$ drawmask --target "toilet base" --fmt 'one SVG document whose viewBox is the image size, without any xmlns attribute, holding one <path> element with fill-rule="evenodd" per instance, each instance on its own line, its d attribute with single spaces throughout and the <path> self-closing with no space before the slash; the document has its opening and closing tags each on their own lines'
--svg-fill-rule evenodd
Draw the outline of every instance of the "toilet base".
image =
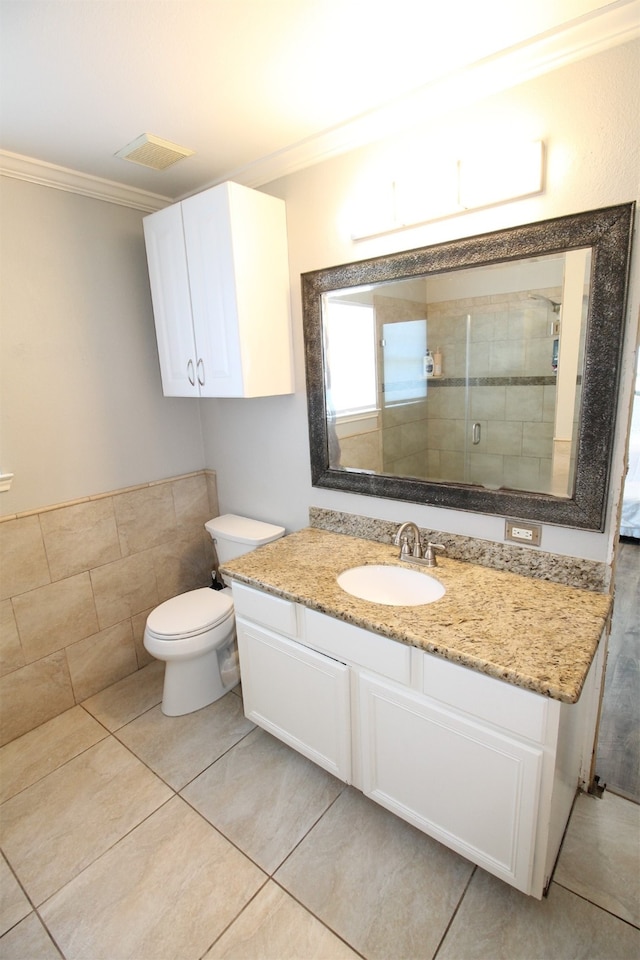
<svg viewBox="0 0 640 960">
<path fill-rule="evenodd" d="M 163 694 L 161 709 L 166 716 L 181 716 L 198 710 L 218 700 L 237 685 L 237 681 L 224 686 L 220 677 L 217 648 L 203 655 L 191 659 L 165 661 L 165 670 Z"/>
</svg>

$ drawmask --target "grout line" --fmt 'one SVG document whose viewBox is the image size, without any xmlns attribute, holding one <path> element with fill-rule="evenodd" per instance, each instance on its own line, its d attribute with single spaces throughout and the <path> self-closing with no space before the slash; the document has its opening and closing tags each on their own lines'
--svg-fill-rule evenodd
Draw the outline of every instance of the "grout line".
<svg viewBox="0 0 640 960">
<path fill-rule="evenodd" d="M 325 921 L 311 910 L 308 906 L 274 877 L 271 877 L 271 882 L 275 883 L 282 891 L 322 925 L 326 929 L 330 931 L 336 938 L 342 942 L 357 956 L 362 958 L 362 960 L 367 960 L 366 955 L 362 953 L 351 943 L 343 936 L 334 929 Z"/>
<path fill-rule="evenodd" d="M 431 960 L 436 960 L 439 953 L 459 911 L 465 897 L 472 881 L 478 869 L 479 868 L 474 864 L 472 871 L 461 895 L 456 905 L 433 955 Z"/>
<path fill-rule="evenodd" d="M 554 879 L 549 886 L 549 893 L 552 886 L 556 885 L 562 889 L 585 902 L 606 913 L 613 918 L 622 922 L 636 930 L 640 930 L 640 924 L 636 923 L 621 916 L 605 906 L 593 900 L 588 896 L 578 892 L 567 886 L 563 883 Z"/>
<path fill-rule="evenodd" d="M 213 947 L 235 923 L 266 886 L 270 881 L 270 877 L 266 874 L 265 880 L 250 898 L 241 908 L 239 911 L 229 922 L 213 941 L 212 941 L 198 960 L 203 960 Z"/>
</svg>

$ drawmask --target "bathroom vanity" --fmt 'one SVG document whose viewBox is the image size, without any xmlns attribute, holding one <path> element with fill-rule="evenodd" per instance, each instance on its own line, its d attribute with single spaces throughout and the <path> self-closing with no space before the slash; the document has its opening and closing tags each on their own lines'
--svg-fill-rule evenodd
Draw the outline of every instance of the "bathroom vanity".
<svg viewBox="0 0 640 960">
<path fill-rule="evenodd" d="M 413 825 L 527 894 L 541 897 L 547 887 L 578 785 L 588 782 L 602 668 L 599 644 L 609 611 L 610 597 L 446 559 L 430 572 L 445 586 L 446 594 L 436 602 L 419 606 L 385 606 L 356 599 L 336 585 L 338 574 L 360 563 L 398 565 L 398 548 L 309 528 L 224 565 L 223 572 L 233 580 L 245 713 L 251 720 Z"/>
</svg>

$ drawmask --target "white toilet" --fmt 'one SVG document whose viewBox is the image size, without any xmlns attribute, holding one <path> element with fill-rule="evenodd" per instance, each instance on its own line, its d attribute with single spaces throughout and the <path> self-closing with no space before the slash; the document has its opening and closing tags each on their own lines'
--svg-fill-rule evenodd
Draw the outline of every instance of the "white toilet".
<svg viewBox="0 0 640 960">
<path fill-rule="evenodd" d="M 218 591 L 208 587 L 193 590 L 167 600 L 152 611 L 147 620 L 143 644 L 152 657 L 166 662 L 161 712 L 169 716 L 180 716 L 200 709 L 218 699 L 239 683 L 240 677 L 236 639 L 234 609 L 231 591 L 228 586 Z M 205 527 L 215 543 L 219 562 L 223 563 L 283 536 L 283 527 L 228 514 L 207 521 Z"/>
</svg>

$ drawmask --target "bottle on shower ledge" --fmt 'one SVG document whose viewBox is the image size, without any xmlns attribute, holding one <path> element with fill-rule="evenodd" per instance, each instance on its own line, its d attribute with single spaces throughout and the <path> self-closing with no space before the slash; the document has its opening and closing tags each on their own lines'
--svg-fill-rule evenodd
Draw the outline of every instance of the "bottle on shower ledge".
<svg viewBox="0 0 640 960">
<path fill-rule="evenodd" d="M 442 356 L 439 345 L 435 351 L 433 357 L 433 376 L 438 377 L 442 376 Z"/>
<path fill-rule="evenodd" d="M 423 359 L 423 377 L 426 379 L 433 377 L 434 373 L 434 360 L 432 354 L 428 348 Z"/>
</svg>

